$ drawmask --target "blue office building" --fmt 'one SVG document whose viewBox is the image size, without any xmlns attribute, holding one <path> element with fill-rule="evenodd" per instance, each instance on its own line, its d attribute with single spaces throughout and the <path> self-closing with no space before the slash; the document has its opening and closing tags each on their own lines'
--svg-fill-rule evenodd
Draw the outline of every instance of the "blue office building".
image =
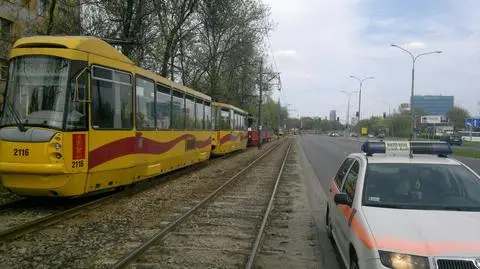
<svg viewBox="0 0 480 269">
<path fill-rule="evenodd" d="M 442 96 L 426 95 L 422 96 L 418 95 L 413 96 L 413 101 L 412 108 L 418 108 L 423 109 L 428 115 L 432 115 L 445 116 L 450 109 L 454 107 L 454 96 Z"/>
</svg>

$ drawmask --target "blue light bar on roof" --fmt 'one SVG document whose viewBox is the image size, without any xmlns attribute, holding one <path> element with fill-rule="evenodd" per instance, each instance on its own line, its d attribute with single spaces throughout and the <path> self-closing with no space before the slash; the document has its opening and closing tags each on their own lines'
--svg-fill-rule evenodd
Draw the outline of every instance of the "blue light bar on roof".
<svg viewBox="0 0 480 269">
<path fill-rule="evenodd" d="M 410 149 L 412 154 L 427 154 L 444 156 L 452 154 L 452 150 L 449 144 L 445 142 L 441 141 L 380 141 L 366 141 L 362 146 L 361 150 L 369 156 L 373 154 L 384 153 L 410 153 Z"/>
<path fill-rule="evenodd" d="M 384 142 L 368 141 L 362 145 L 362 151 L 366 153 L 369 155 L 376 153 L 386 153 L 386 147 Z"/>
<path fill-rule="evenodd" d="M 452 150 L 450 144 L 447 143 L 442 141 L 443 142 L 439 142 L 417 141 L 411 141 L 410 144 L 412 149 L 412 153 L 415 154 L 429 154 L 444 155 L 448 155 L 452 154 Z"/>
</svg>

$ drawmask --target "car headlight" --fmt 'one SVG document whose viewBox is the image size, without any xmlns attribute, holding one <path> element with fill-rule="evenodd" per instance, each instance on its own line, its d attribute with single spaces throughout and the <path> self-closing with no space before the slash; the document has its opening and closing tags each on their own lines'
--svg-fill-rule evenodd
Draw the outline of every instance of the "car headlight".
<svg viewBox="0 0 480 269">
<path fill-rule="evenodd" d="M 430 269 L 428 258 L 423 256 L 419 256 L 385 251 L 379 251 L 380 259 L 382 264 L 388 268 L 397 269 Z"/>
</svg>

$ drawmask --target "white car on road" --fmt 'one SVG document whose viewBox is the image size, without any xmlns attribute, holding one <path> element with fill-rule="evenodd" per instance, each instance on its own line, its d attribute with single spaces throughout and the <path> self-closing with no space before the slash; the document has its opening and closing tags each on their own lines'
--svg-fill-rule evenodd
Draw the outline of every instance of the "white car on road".
<svg viewBox="0 0 480 269">
<path fill-rule="evenodd" d="M 392 141 L 378 142 L 368 141 L 363 144 L 361 153 L 350 154 L 341 165 L 329 189 L 326 220 L 327 232 L 339 251 L 341 257 L 348 269 L 375 269 L 379 268 L 408 269 L 480 269 L 480 176 L 459 161 L 447 158 L 451 151 L 450 145 L 442 142 L 422 142 Z"/>
</svg>

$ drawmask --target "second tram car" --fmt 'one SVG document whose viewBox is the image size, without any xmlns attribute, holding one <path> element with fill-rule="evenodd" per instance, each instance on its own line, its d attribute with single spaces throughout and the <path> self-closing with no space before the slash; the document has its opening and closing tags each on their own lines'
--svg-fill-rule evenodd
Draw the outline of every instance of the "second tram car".
<svg viewBox="0 0 480 269">
<path fill-rule="evenodd" d="M 214 131 L 212 137 L 212 155 L 221 155 L 235 151 L 246 149 L 247 145 L 247 131 L 246 120 L 248 113 L 245 111 L 232 105 L 217 102 L 213 102 L 212 105 L 213 113 Z"/>
</svg>

